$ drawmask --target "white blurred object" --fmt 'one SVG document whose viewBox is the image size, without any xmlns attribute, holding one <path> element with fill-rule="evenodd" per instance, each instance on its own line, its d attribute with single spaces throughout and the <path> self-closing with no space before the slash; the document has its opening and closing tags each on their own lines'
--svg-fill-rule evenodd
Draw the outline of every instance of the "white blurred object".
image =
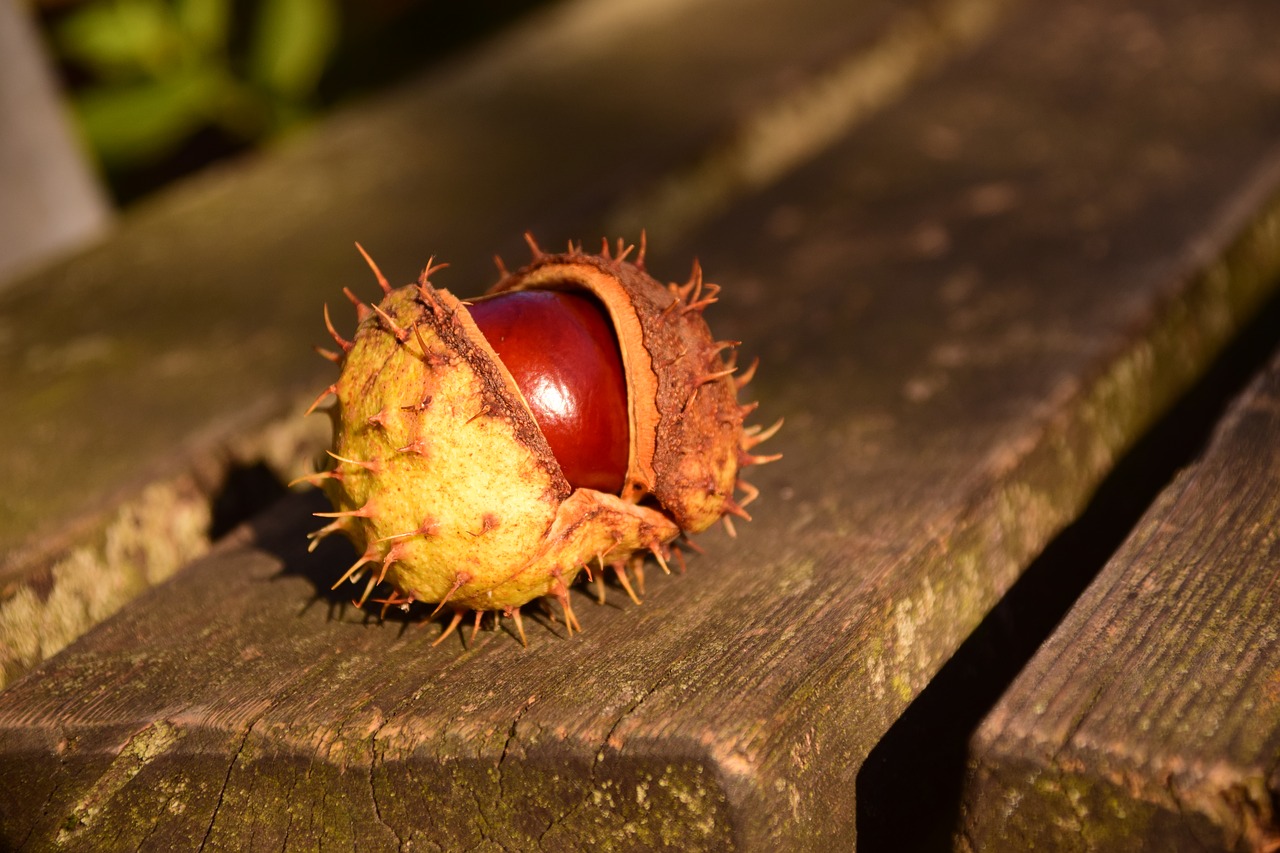
<svg viewBox="0 0 1280 853">
<path fill-rule="evenodd" d="M 0 0 L 0 287 L 20 273 L 87 243 L 106 228 L 113 214 L 103 190 L 75 136 L 43 44 L 27 10 L 21 0 Z"/>
</svg>

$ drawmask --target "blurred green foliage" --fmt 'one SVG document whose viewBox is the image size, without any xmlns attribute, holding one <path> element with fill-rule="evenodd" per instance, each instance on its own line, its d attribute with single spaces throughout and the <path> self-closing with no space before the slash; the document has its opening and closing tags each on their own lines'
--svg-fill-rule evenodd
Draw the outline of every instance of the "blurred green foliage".
<svg viewBox="0 0 1280 853">
<path fill-rule="evenodd" d="M 89 0 L 58 20 L 51 36 L 62 59 L 80 69 L 88 80 L 72 92 L 72 104 L 89 144 L 109 172 L 126 171 L 164 158 L 198 131 L 214 128 L 237 140 L 256 141 L 278 133 L 305 119 L 313 108 L 318 83 L 338 41 L 340 12 L 336 0 L 263 0 L 249 4 L 225 0 Z"/>
</svg>

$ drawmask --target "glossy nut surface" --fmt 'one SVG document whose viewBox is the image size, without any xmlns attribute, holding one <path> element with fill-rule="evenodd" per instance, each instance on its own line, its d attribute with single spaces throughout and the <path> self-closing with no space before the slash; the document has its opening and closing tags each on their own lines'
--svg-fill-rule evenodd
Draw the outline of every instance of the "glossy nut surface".
<svg viewBox="0 0 1280 853">
<path fill-rule="evenodd" d="M 569 292 L 544 290 L 507 293 L 475 301 L 467 306 L 471 316 L 517 384 L 570 485 L 617 494 L 622 487 L 627 468 L 629 437 L 626 386 L 616 338 L 602 306 L 593 298 Z"/>
<path fill-rule="evenodd" d="M 534 259 L 511 274 L 505 270 L 486 296 L 465 303 L 429 282 L 430 264 L 414 284 L 393 288 L 366 254 L 384 297 L 370 305 L 344 289 L 356 307 L 358 329 L 349 341 L 324 317 L 338 350 L 321 352 L 340 366 L 339 376 L 310 406 L 315 411 L 328 398 L 334 433 L 328 466 L 305 479 L 323 488 L 333 504 L 312 542 L 339 532 L 354 543 L 358 557 L 336 583 L 363 583 L 360 604 L 381 587 L 383 608 L 425 602 L 452 611 L 445 637 L 468 611 L 494 611 L 514 619 L 521 636 L 519 606 L 539 596 L 558 600 L 566 627 L 576 629 L 568 588 L 585 568 L 603 601 L 602 573 L 608 569 L 638 604 L 629 576 L 638 575 L 648 554 L 665 569 L 695 535 L 721 519 L 732 535 L 731 516 L 750 520 L 743 508 L 760 492 L 740 476 L 743 468 L 776 459 L 751 452 L 780 427 L 744 427 L 743 419 L 755 406 L 738 404 L 737 395 L 755 366 L 737 372 L 734 342 L 713 339 L 702 312 L 717 299 L 718 287 L 704 283 L 696 261 L 687 283 L 661 285 L 644 268 L 644 248 L 628 263 L 630 248 L 549 255 L 528 238 Z"/>
</svg>

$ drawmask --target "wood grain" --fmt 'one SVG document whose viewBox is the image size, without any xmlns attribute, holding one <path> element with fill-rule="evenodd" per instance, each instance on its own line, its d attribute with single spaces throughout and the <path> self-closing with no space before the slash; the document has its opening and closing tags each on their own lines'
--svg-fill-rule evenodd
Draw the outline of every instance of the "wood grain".
<svg viewBox="0 0 1280 853">
<path fill-rule="evenodd" d="M 13 485 L 0 499 L 0 578 L 27 551 L 38 550 L 72 520 L 172 462 L 162 454 L 191 456 L 191 445 L 209 447 L 245 428 L 237 419 L 260 423 L 327 372 L 310 345 L 326 340 L 318 305 L 347 305 L 340 286 L 370 289 L 374 282 L 352 243 L 360 240 L 396 282 L 412 281 L 431 255 L 452 265 L 440 283 L 468 296 L 496 281 L 492 255 L 524 253 L 523 232 L 534 226 L 547 246 L 583 238 L 613 200 L 700 153 L 708 139 L 730 131 L 755 103 L 779 94 L 778 77 L 804 78 L 811 68 L 865 48 L 893 19 L 891 2 L 864 3 L 855 17 L 834 0 L 811 0 L 783 11 L 762 0 L 749 4 L 674 0 L 663 4 L 582 2 L 530 21 L 482 51 L 396 92 L 337 114 L 316 132 L 246 164 L 202 176 L 134 211 L 98 249 L 34 278 L 14 283 L 0 298 L 4 322 L 0 345 L 4 376 L 0 441 L 25 451 L 0 457 L 0 478 Z M 736 33 L 730 24 L 746 15 L 768 31 L 769 38 Z M 98 401 L 91 419 L 83 411 L 90 398 Z"/>
<path fill-rule="evenodd" d="M 453 265 L 437 279 L 461 295 L 478 295 L 496 278 L 492 255 L 526 251 L 520 234 L 532 227 L 549 248 L 573 239 L 598 246 L 600 223 L 622 196 L 654 183 L 750 118 L 757 105 L 778 101 L 827 66 L 871 52 L 902 15 L 916 17 L 921 3 L 861 2 L 854 13 L 840 0 L 805 0 L 782 7 L 770 0 L 635 2 L 579 0 L 530 18 L 482 49 L 376 100 L 350 108 L 254 158 L 214 170 L 128 212 L 103 245 L 0 293 L 0 445 L 15 449 L 0 456 L 0 686 L 210 544 L 200 525 L 176 525 L 154 506 L 147 489 L 179 495 L 173 515 L 189 520 L 206 513 L 235 466 L 266 462 L 285 483 L 321 448 L 325 425 L 296 418 L 327 379 L 329 365 L 310 350 L 327 339 L 319 310 L 328 301 L 349 334 L 343 285 L 368 294 L 374 282 L 352 243 L 360 240 L 396 282 L 412 281 L 431 255 Z M 935 58 L 948 54 L 949 35 L 939 32 L 912 47 Z M 111 544 L 142 529 L 156 543 L 121 554 Z M 993 0 L 939 0 L 944 4 L 1000 5 Z M 757 29 L 744 32 L 732 24 L 748 18 Z"/>
<path fill-rule="evenodd" d="M 1280 507 L 1280 356 L 1233 406 L 1203 457 L 1170 485 L 1065 620 L 992 711 L 975 737 L 968 776 L 962 846 L 972 849 L 1193 850 L 1275 851 L 1280 845 L 1280 651 L 1280 557 L 1276 525 Z"/>
<path fill-rule="evenodd" d="M 651 576 L 641 608 L 615 590 L 604 608 L 573 592 L 585 633 L 569 640 L 545 617 L 526 651 L 503 630 L 429 646 L 440 627 L 367 620 L 322 592 L 353 556 L 335 544 L 308 558 L 301 549 L 315 499 L 297 496 L 258 526 L 254 542 L 228 543 L 0 695 L 0 777 L 7 788 L 0 832 L 16 846 L 85 848 L 119 836 L 124 846 L 305 847 L 354 839 L 367 848 L 833 849 L 853 846 L 857 770 L 871 747 L 1055 531 L 1072 519 L 1117 456 L 1202 368 L 1274 287 L 1280 267 L 1280 128 L 1270 39 L 1280 10 L 1264 0 L 1223 5 L 1097 1 L 1028 9 L 948 74 L 922 85 L 825 154 L 675 244 L 652 248 L 650 269 L 676 280 L 694 251 L 725 292 L 710 316 L 718 335 L 741 339 L 764 360 L 755 389 L 765 418 L 786 415 L 781 462 L 750 474 L 764 494 L 735 541 L 714 533 L 685 576 Z"/>
</svg>

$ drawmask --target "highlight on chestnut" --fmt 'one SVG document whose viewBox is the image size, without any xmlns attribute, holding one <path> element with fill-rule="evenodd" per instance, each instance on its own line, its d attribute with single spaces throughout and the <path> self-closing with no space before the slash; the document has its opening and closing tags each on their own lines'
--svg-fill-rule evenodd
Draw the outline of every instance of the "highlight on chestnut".
<svg viewBox="0 0 1280 853">
<path fill-rule="evenodd" d="M 483 296 L 463 302 L 429 280 L 443 265 L 428 264 L 415 283 L 394 288 L 359 244 L 383 294 L 378 304 L 366 303 L 344 288 L 356 311 L 357 329 L 351 340 L 338 333 L 325 305 L 324 322 L 338 349 L 318 351 L 340 367 L 339 376 L 306 411 L 326 411 L 333 422 L 333 441 L 322 470 L 301 479 L 321 488 L 334 506 L 311 537 L 311 548 L 329 534 L 342 533 L 360 555 L 334 585 L 363 583 L 357 606 L 372 600 L 386 610 L 421 602 L 451 616 L 438 644 L 471 612 L 473 640 L 486 612 L 512 619 L 521 642 L 527 642 L 519 607 L 537 598 L 555 600 L 569 634 L 579 629 L 567 588 L 584 575 L 603 604 L 606 570 L 638 605 L 648 557 L 669 572 L 668 560 L 684 566 L 683 550 L 697 550 L 690 538 L 720 520 L 733 536 L 733 518 L 751 520 L 745 508 L 760 492 L 741 477 L 743 468 L 779 459 L 753 451 L 781 427 L 743 426 L 755 406 L 736 399 L 757 365 L 738 370 L 735 341 L 715 341 L 703 316 L 720 289 L 704 281 L 697 261 L 686 283 L 662 285 L 645 270 L 645 243 L 588 253 L 571 243 L 566 253 L 547 254 L 526 234 L 533 260 L 513 274 L 499 261 L 500 280 Z"/>
<path fill-rule="evenodd" d="M 629 450 L 629 432 L 625 382 L 618 344 L 602 305 L 595 298 L 566 291 L 531 290 L 496 294 L 470 303 L 466 307 L 481 332 L 512 376 L 570 485 L 618 493 L 624 481 Z"/>
</svg>

